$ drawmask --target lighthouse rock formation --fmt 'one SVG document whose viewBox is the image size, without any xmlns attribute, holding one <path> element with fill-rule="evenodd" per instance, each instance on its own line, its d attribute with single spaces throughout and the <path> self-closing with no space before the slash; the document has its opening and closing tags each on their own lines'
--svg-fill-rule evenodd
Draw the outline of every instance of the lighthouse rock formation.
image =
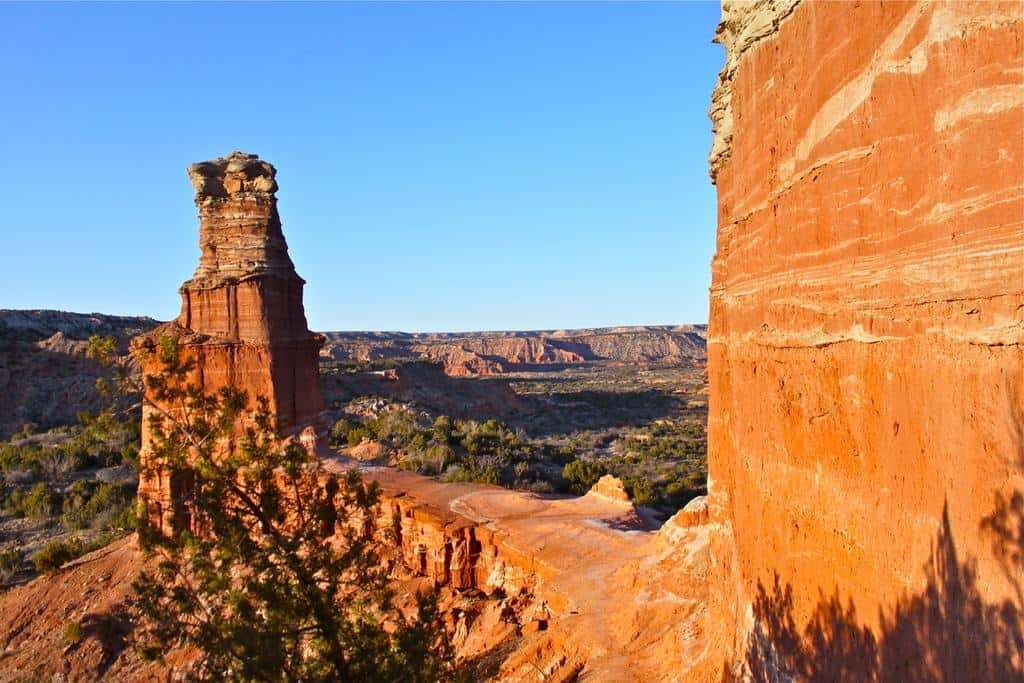
<svg viewBox="0 0 1024 683">
<path fill-rule="evenodd" d="M 318 358 L 323 338 L 308 329 L 302 299 L 304 281 L 297 275 L 289 255 L 277 209 L 275 167 L 253 155 L 234 151 L 230 156 L 191 165 L 188 169 L 199 211 L 201 259 L 193 277 L 181 286 L 182 310 L 177 319 L 133 341 L 135 350 L 153 350 L 164 335 L 177 338 L 183 353 L 197 361 L 192 381 L 208 394 L 228 385 L 245 390 L 251 399 L 264 397 L 286 431 L 294 433 L 305 427 L 319 428 L 323 403 L 319 387 Z M 182 524 L 184 483 L 173 482 L 157 471 L 140 481 L 139 497 L 146 502 L 153 521 L 165 527 Z M 144 405 L 142 458 L 144 465 L 150 449 L 148 417 L 154 407 L 150 400 Z M 159 361 L 151 354 L 142 353 L 143 373 L 159 372 Z"/>
<path fill-rule="evenodd" d="M 1021 617 L 1024 576 L 1024 388 L 1024 15 L 1018 2 L 920 2 L 822 3 L 773 0 L 725 3 L 717 37 L 728 54 L 710 109 L 716 133 L 710 168 L 719 196 L 718 250 L 714 259 L 708 349 L 710 390 L 709 455 L 713 569 L 708 621 L 715 672 L 772 680 L 1018 680 L 1024 675 Z"/>
</svg>

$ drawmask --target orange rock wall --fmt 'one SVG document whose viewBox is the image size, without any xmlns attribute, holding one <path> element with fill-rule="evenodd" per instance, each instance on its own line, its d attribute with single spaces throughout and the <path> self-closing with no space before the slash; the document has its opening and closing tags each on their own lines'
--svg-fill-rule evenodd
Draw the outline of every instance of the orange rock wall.
<svg viewBox="0 0 1024 683">
<path fill-rule="evenodd" d="M 719 199 L 718 249 L 714 261 L 708 346 L 710 510 L 716 530 L 712 551 L 722 581 L 712 588 L 712 619 L 727 672 L 766 679 L 771 671 L 807 676 L 832 662 L 847 662 L 846 676 L 910 680 L 936 673 L 982 680 L 1024 670 L 1019 645 L 1023 572 L 1019 550 L 1024 541 L 1024 362 L 1024 16 L 1020 3 L 770 2 L 725 4 L 718 36 L 729 54 L 711 109 L 717 136 L 711 164 Z M 818 657 L 842 637 L 854 633 L 846 651 Z M 957 661 L 948 659 L 948 642 L 957 642 Z"/>
</svg>

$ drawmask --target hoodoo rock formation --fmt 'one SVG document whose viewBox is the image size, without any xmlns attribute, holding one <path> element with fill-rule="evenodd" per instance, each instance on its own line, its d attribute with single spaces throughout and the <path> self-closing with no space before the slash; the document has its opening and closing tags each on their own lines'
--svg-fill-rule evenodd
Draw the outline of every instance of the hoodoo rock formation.
<svg viewBox="0 0 1024 683">
<path fill-rule="evenodd" d="M 153 351 L 165 335 L 178 338 L 182 353 L 196 360 L 195 381 L 207 394 L 227 385 L 246 390 L 251 398 L 264 397 L 287 431 L 293 432 L 308 426 L 319 427 L 323 405 L 319 384 L 318 360 L 323 338 L 308 329 L 302 301 L 303 280 L 297 275 L 289 256 L 277 209 L 275 167 L 253 155 L 235 152 L 224 158 L 194 164 L 187 169 L 199 211 L 201 257 L 195 275 L 181 286 L 182 309 L 178 318 L 134 340 L 133 349 Z M 158 473 L 140 482 L 139 495 L 147 504 L 154 523 L 161 527 L 183 523 L 183 482 L 174 482 Z M 153 401 L 144 402 L 141 458 L 145 462 L 150 444 L 148 425 Z M 159 362 L 152 354 L 142 353 L 143 374 L 159 372 Z"/>
<path fill-rule="evenodd" d="M 710 388 L 709 455 L 713 569 L 709 613 L 711 670 L 767 680 L 1023 680 L 1022 607 L 1024 528 L 1024 20 L 1020 2 L 916 2 L 824 3 L 771 1 L 725 3 L 717 37 L 729 53 L 710 110 L 717 131 L 710 167 L 719 195 L 719 230 L 712 285 L 708 354 Z"/>
</svg>

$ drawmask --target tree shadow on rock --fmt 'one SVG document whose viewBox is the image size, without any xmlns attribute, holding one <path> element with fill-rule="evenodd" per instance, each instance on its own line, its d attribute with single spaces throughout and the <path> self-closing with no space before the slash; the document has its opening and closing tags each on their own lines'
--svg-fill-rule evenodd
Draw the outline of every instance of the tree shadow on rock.
<svg viewBox="0 0 1024 683">
<path fill-rule="evenodd" d="M 95 670 L 100 679 L 120 656 L 125 649 L 128 637 L 132 630 L 131 620 L 126 607 L 120 604 L 108 612 L 91 613 L 84 616 L 81 621 L 82 634 L 84 638 L 94 638 L 100 645 L 102 652 L 102 657 Z"/>
<path fill-rule="evenodd" d="M 746 665 L 753 681 L 858 681 L 946 683 L 974 681 L 1010 682 L 1024 680 L 1024 632 L 1020 600 L 988 603 L 979 591 L 975 560 L 958 558 L 946 508 L 930 561 L 924 566 L 928 582 L 923 592 L 902 598 L 891 608 L 881 610 L 879 635 L 862 625 L 852 599 L 844 605 L 837 595 L 822 595 L 808 623 L 800 630 L 793 617 L 793 589 L 776 578 L 770 587 L 759 584 L 753 607 L 756 624 L 746 655 Z M 1022 544 L 1024 500 L 1018 493 L 993 515 L 1003 521 L 989 525 L 1006 547 L 1006 557 L 1019 561 Z"/>
</svg>

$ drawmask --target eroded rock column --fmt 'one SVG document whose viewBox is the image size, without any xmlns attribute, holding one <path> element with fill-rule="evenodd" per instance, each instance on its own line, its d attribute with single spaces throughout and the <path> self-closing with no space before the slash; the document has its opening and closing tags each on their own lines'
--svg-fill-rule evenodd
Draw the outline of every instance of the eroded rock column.
<svg viewBox="0 0 1024 683">
<path fill-rule="evenodd" d="M 200 217 L 200 262 L 192 278 L 181 286 L 182 308 L 179 318 L 134 341 L 135 350 L 154 349 L 163 335 L 177 338 L 183 353 L 197 361 L 192 381 L 209 394 L 226 385 L 246 390 L 250 398 L 265 397 L 286 431 L 294 434 L 309 426 L 319 430 L 323 403 L 319 385 L 318 356 L 323 339 L 308 329 L 302 301 L 304 281 L 297 275 L 289 256 L 277 209 L 275 167 L 254 155 L 235 152 L 226 157 L 194 164 L 188 168 Z M 140 481 L 139 497 L 145 501 L 155 525 L 167 529 L 187 524 L 187 482 L 175 482 L 158 471 Z M 143 409 L 143 466 L 150 451 L 149 416 L 156 407 L 147 399 Z M 150 354 L 142 354 L 143 373 L 160 372 L 159 361 Z"/>
</svg>

